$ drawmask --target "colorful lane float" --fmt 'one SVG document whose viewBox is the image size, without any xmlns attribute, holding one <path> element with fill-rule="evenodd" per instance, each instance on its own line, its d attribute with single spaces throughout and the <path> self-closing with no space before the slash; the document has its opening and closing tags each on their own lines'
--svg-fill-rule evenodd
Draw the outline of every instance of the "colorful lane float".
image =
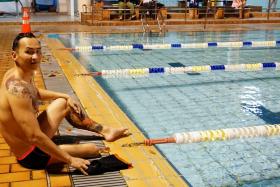
<svg viewBox="0 0 280 187">
<path fill-rule="evenodd" d="M 274 41 L 249 41 L 227 42 L 219 42 L 197 43 L 178 43 L 156 44 L 142 44 L 122 45 L 108 46 L 100 45 L 80 46 L 76 46 L 73 48 L 60 48 L 60 50 L 67 50 L 80 52 L 101 51 L 128 51 L 138 49 L 142 50 L 149 49 L 190 49 L 207 48 L 211 48 L 215 47 L 220 48 L 233 48 L 254 47 L 279 47 L 280 45 L 280 40 L 276 40 Z"/>
<path fill-rule="evenodd" d="M 166 144 L 168 143 L 185 144 L 202 142 L 219 141 L 224 141 L 228 140 L 245 138 L 264 137 L 269 137 L 273 136 L 280 135 L 280 124 L 275 124 L 277 125 L 270 125 L 256 126 L 236 128 L 231 128 L 215 130 L 196 131 L 179 133 L 175 133 L 173 136 L 165 138 L 150 139 L 146 139 L 142 142 L 138 142 L 127 144 L 123 144 L 122 147 L 129 147 L 145 145 L 146 146 L 150 146 L 158 144 Z"/>
<path fill-rule="evenodd" d="M 76 76 L 95 76 L 93 77 L 101 76 L 105 78 L 109 78 L 130 77 L 146 77 L 152 74 L 172 75 L 173 74 L 196 73 L 205 72 L 228 71 L 251 71 L 274 70 L 280 70 L 280 63 L 278 62 L 263 62 L 265 63 L 245 64 L 239 64 L 217 65 L 209 65 L 197 66 L 175 67 L 155 67 L 149 68 L 127 69 L 104 70 L 103 70 L 99 72 L 92 72 L 80 74 L 76 74 Z"/>
</svg>

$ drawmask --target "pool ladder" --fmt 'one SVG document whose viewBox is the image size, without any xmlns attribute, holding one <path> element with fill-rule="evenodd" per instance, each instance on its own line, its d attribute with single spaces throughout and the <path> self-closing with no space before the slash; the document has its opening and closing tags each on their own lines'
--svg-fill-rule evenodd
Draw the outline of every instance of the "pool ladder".
<svg viewBox="0 0 280 187">
<path fill-rule="evenodd" d="M 160 33 L 164 33 L 166 32 L 166 28 L 165 28 L 166 26 L 164 18 L 161 12 L 162 11 L 155 11 L 157 12 L 156 16 L 156 20 L 159 34 Z M 147 12 L 142 12 L 141 17 L 141 21 L 142 25 L 143 33 L 152 33 L 152 30 L 148 22 L 147 16 L 148 14 L 147 15 L 148 10 Z"/>
</svg>

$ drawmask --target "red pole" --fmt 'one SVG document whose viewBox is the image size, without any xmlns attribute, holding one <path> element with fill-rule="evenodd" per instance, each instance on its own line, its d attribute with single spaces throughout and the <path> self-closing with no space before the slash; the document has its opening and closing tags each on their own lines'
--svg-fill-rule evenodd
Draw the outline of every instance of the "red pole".
<svg viewBox="0 0 280 187">
<path fill-rule="evenodd" d="M 157 144 L 173 143 L 176 143 L 176 141 L 174 137 L 167 137 L 169 138 L 164 138 L 152 139 L 148 139 L 144 140 L 144 144 L 147 146 L 149 146 Z"/>
</svg>

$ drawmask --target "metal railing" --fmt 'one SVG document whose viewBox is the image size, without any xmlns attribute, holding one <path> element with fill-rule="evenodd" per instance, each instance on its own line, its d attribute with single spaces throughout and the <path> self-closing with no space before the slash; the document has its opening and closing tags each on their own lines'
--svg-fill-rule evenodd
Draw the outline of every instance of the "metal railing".
<svg viewBox="0 0 280 187">
<path fill-rule="evenodd" d="M 191 19 L 196 19 L 200 18 L 204 19 L 204 27 L 205 29 L 209 19 L 218 18 L 219 19 L 232 17 L 236 17 L 241 19 L 248 18 L 253 15 L 251 11 L 253 11 L 255 15 L 260 16 L 264 18 L 264 20 L 266 15 L 268 21 L 272 14 L 272 9 L 273 11 L 273 16 L 278 16 L 274 12 L 276 9 L 271 5 L 272 0 L 268 1 L 267 7 L 259 6 L 246 6 L 245 3 L 240 6 L 236 8 L 233 8 L 230 3 L 226 3 L 226 1 L 222 0 L 206 0 L 202 3 L 196 5 L 190 4 L 188 0 L 183 1 L 177 1 L 181 3 L 180 5 L 178 2 L 178 6 L 174 7 L 165 7 L 168 11 L 169 15 L 173 16 L 172 12 L 176 14 L 177 13 L 182 13 L 181 15 L 177 14 L 177 19 L 184 19 L 185 23 Z M 92 22 L 96 21 L 99 13 L 100 20 L 103 20 L 102 16 L 104 16 L 104 11 L 110 12 L 109 19 L 117 15 L 120 15 L 120 11 L 123 11 L 122 15 L 124 15 L 123 21 L 129 20 L 126 18 L 129 13 L 130 9 L 126 8 L 121 10 L 115 3 L 115 6 L 98 6 L 98 2 L 97 4 L 91 6 Z M 146 11 L 144 7 L 135 6 L 135 14 L 138 13 L 137 20 L 141 20 L 143 32 L 148 32 L 151 30 L 150 26 L 147 21 L 147 16 L 142 13 Z M 166 15 L 162 15 L 161 11 L 155 7 L 154 12 L 156 12 L 154 18 L 156 22 L 152 24 L 157 24 L 159 30 L 161 33 L 164 29 L 166 21 Z M 265 10 L 266 14 L 261 10 Z"/>
</svg>

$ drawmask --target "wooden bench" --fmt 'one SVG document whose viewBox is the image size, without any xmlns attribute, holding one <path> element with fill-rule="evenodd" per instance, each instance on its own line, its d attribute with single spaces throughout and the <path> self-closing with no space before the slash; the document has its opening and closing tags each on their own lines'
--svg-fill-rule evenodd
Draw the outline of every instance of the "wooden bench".
<svg viewBox="0 0 280 187">
<path fill-rule="evenodd" d="M 251 17 L 251 9 L 249 8 L 239 9 L 235 9 L 231 7 L 230 8 L 220 7 L 211 7 L 209 10 L 207 17 L 213 17 L 216 19 L 222 19 L 225 17 L 237 17 L 241 19 Z M 192 19 L 196 19 L 200 18 L 205 17 L 206 13 L 206 7 L 202 7 L 204 8 L 189 8 L 189 18 Z"/>
<path fill-rule="evenodd" d="M 195 19 L 204 18 L 206 15 L 207 7 L 202 7 L 198 8 L 189 8 L 189 18 L 191 19 Z M 207 17 L 212 17 L 216 15 L 218 11 L 218 9 L 214 8 L 209 8 L 208 11 Z M 219 10 L 220 15 L 221 14 L 221 10 Z"/>
<path fill-rule="evenodd" d="M 89 7 L 85 7 L 86 12 L 82 12 L 81 15 L 81 23 L 84 24 L 87 22 L 85 21 L 91 19 L 94 20 L 103 21 L 107 21 L 115 18 L 119 16 L 119 11 L 118 6 L 108 5 L 103 5 L 105 4 L 101 1 L 94 4 Z M 136 19 L 140 19 L 141 11 L 141 7 L 135 7 L 135 11 Z M 167 8 L 164 7 L 159 10 L 164 19 L 168 18 L 167 17 Z M 126 11 L 128 11 L 127 15 L 129 15 L 129 9 L 126 9 Z"/>
<path fill-rule="evenodd" d="M 115 7 L 105 7 L 104 6 L 102 15 L 102 20 L 111 20 L 111 17 L 115 18 L 114 17 L 115 14 L 119 15 L 118 13 L 119 9 Z M 141 7 L 136 7 L 134 8 L 135 12 L 135 15 L 137 20 L 140 19 L 141 15 Z M 168 18 L 167 17 L 167 8 L 163 7 L 164 8 L 160 8 L 160 10 L 159 10 L 164 19 Z M 127 15 L 129 15 L 129 9 L 124 10 L 128 12 Z"/>
<path fill-rule="evenodd" d="M 236 9 L 232 8 L 228 8 L 224 10 L 224 16 L 227 17 L 237 17 L 241 19 L 246 18 L 252 17 L 251 16 L 251 10 L 250 8 Z"/>
</svg>

